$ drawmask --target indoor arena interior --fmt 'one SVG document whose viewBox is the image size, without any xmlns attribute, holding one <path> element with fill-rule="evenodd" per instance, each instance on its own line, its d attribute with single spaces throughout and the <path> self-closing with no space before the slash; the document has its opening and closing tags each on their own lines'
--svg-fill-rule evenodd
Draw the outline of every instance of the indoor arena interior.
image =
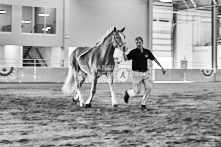
<svg viewBox="0 0 221 147">
<path fill-rule="evenodd" d="M 221 147 L 221 0 L 36 0 L 0 0 L 0 147 L 135 147 Z"/>
</svg>

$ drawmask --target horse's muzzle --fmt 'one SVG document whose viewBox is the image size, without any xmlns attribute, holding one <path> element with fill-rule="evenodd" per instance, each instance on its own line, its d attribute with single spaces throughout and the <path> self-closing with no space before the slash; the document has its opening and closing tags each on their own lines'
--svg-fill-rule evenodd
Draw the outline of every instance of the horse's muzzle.
<svg viewBox="0 0 221 147">
<path fill-rule="evenodd" d="M 126 52 L 128 49 L 128 47 L 124 45 L 121 47 L 120 46 L 120 50 L 124 52 Z"/>
</svg>

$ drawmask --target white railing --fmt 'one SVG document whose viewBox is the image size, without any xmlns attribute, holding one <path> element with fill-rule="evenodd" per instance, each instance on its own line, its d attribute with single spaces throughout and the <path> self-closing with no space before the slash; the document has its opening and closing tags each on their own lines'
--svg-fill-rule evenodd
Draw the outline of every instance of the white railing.
<svg viewBox="0 0 221 147">
<path fill-rule="evenodd" d="M 51 67 L 59 68 L 68 67 L 69 63 L 69 60 L 55 59 L 25 59 L 21 60 L 11 59 L 0 59 L 0 67 L 28 67 L 26 68 L 31 67 L 48 67 L 53 68 Z"/>
<path fill-rule="evenodd" d="M 52 68 L 65 68 L 69 67 L 70 62 L 69 60 L 59 59 L 25 59 L 21 60 L 11 59 L 1 59 L 0 57 L 0 67 L 30 67 L 47 68 L 45 67 Z M 168 62 L 161 62 L 161 65 L 166 69 L 211 69 L 211 63 L 207 62 L 188 62 L 185 64 L 180 63 L 182 62 L 174 62 L 176 63 Z M 120 68 L 131 68 L 131 61 L 123 61 L 119 64 L 115 64 Z M 160 68 L 155 62 L 151 62 L 153 63 L 153 67 L 154 69 L 158 69 Z M 221 69 L 221 63 L 218 63 L 218 69 Z"/>
</svg>

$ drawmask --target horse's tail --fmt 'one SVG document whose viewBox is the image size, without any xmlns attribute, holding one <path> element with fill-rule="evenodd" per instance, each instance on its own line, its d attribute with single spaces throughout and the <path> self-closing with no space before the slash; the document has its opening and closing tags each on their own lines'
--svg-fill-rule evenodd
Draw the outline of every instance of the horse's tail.
<svg viewBox="0 0 221 147">
<path fill-rule="evenodd" d="M 77 75 L 73 75 L 76 74 L 74 72 L 75 68 L 74 70 L 72 66 L 69 66 L 69 69 L 68 74 L 66 78 L 66 80 L 62 88 L 63 93 L 67 94 L 71 94 L 75 92 L 76 88 L 76 84 L 75 77 Z"/>
</svg>

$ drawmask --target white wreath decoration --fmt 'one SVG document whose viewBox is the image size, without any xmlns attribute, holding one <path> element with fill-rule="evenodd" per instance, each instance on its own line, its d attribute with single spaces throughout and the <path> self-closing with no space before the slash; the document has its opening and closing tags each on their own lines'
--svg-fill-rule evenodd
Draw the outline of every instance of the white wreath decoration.
<svg viewBox="0 0 221 147">
<path fill-rule="evenodd" d="M 128 78 L 129 74 L 126 69 L 119 69 L 117 73 L 117 80 L 120 82 L 125 82 Z"/>
<path fill-rule="evenodd" d="M 13 67 L 0 67 L 0 78 L 3 79 L 8 79 L 12 77 L 14 72 L 15 72 L 15 68 Z"/>
<path fill-rule="evenodd" d="M 205 79 L 210 79 L 212 76 L 213 78 L 213 76 L 215 72 L 215 70 L 213 69 L 202 69 L 201 72 L 203 75 Z"/>
</svg>

